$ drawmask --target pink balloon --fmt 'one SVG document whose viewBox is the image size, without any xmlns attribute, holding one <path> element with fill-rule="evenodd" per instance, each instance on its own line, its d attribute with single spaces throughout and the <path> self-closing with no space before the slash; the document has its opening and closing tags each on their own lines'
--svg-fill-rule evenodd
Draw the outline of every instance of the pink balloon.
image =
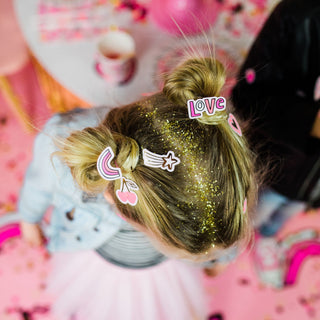
<svg viewBox="0 0 320 320">
<path fill-rule="evenodd" d="M 151 20 L 162 29 L 170 33 L 177 35 L 181 35 L 180 27 L 184 34 L 188 35 L 200 33 L 211 27 L 217 18 L 221 5 L 219 1 L 215 0 L 151 0 L 149 10 L 149 15 Z"/>
</svg>

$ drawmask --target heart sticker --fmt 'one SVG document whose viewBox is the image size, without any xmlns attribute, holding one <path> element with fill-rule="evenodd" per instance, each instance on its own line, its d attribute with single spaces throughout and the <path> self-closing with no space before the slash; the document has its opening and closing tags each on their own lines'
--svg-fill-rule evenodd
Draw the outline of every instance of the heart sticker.
<svg viewBox="0 0 320 320">
<path fill-rule="evenodd" d="M 240 136 L 242 136 L 242 132 L 240 127 L 236 119 L 233 115 L 233 114 L 230 113 L 228 118 L 228 122 L 232 130 L 235 132 Z"/>
</svg>

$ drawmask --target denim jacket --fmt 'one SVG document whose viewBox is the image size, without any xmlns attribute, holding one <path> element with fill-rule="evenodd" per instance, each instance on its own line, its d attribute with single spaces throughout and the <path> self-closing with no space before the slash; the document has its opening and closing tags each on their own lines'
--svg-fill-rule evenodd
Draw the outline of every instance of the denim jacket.
<svg viewBox="0 0 320 320">
<path fill-rule="evenodd" d="M 49 207 L 53 207 L 50 223 L 45 233 L 49 240 L 48 245 L 48 251 L 71 251 L 85 249 L 93 249 L 99 247 L 119 230 L 124 221 L 115 214 L 115 209 L 107 203 L 102 194 L 95 197 L 91 197 L 80 189 L 74 181 L 69 168 L 65 165 L 53 154 L 57 149 L 54 143 L 53 138 L 67 137 L 71 131 L 80 130 L 86 127 L 98 125 L 110 109 L 104 107 L 91 109 L 77 110 L 64 114 L 55 114 L 47 123 L 43 131 L 35 139 L 33 159 L 27 171 L 21 192 L 18 207 L 22 220 L 32 223 L 39 223 Z"/>
</svg>

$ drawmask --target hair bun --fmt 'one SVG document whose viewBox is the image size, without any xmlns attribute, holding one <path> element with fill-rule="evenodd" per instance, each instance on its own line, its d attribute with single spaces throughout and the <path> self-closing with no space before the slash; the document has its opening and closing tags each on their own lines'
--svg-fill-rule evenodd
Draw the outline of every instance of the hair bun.
<svg viewBox="0 0 320 320">
<path fill-rule="evenodd" d="M 197 99 L 206 97 L 219 96 L 226 79 L 226 74 L 224 66 L 217 59 L 206 57 L 208 58 L 193 58 L 186 61 L 180 65 L 165 77 L 163 92 L 170 101 L 179 105 L 186 105 L 188 100 L 193 99 Z M 217 124 L 226 119 L 226 112 L 219 112 L 212 116 L 204 115 L 197 120 L 206 124 Z"/>
<path fill-rule="evenodd" d="M 117 159 L 117 163 L 124 173 L 127 173 L 133 171 L 136 167 L 138 163 L 139 159 L 139 146 L 137 142 L 133 139 L 129 137 L 114 133 L 113 135 L 113 139 L 114 139 L 117 146 L 118 152 Z"/>
<path fill-rule="evenodd" d="M 163 91 L 167 98 L 174 103 L 181 105 L 185 105 L 189 99 L 196 99 L 205 97 L 218 96 L 225 82 L 226 75 L 224 66 L 216 59 L 206 57 L 208 58 L 193 58 L 186 61 L 173 70 L 170 74 L 166 75 Z"/>
</svg>

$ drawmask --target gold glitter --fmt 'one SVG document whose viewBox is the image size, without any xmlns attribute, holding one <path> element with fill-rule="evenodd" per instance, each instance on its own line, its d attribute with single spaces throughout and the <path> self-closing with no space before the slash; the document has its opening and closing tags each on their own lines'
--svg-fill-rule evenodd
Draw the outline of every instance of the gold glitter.
<svg viewBox="0 0 320 320">
<path fill-rule="evenodd" d="M 223 192 L 218 184 L 218 180 L 215 176 L 216 172 L 219 173 L 219 169 L 208 171 L 208 162 L 206 146 L 203 146 L 203 140 L 207 137 L 208 132 L 205 126 L 201 127 L 196 121 L 187 121 L 186 118 L 181 118 L 181 113 L 175 112 L 167 116 L 162 117 L 158 108 L 151 110 L 142 107 L 141 116 L 145 117 L 146 122 L 146 126 L 152 130 L 155 136 L 160 136 L 159 139 L 160 144 L 157 148 L 164 148 L 163 152 L 174 151 L 176 156 L 180 158 L 180 163 L 177 169 L 181 170 L 184 180 L 177 188 L 181 188 L 181 194 L 189 198 L 183 198 L 177 202 L 176 206 L 182 213 L 187 211 L 191 220 L 181 223 L 180 230 L 187 224 L 192 223 L 194 229 L 199 235 L 204 234 L 213 239 L 217 229 L 216 224 L 216 218 L 217 208 L 220 204 L 219 200 Z M 209 245 L 215 247 L 214 242 Z M 212 242 L 217 241 L 215 238 Z"/>
<path fill-rule="evenodd" d="M 190 128 L 185 128 L 181 127 L 181 122 L 177 120 L 170 121 L 166 119 L 162 123 L 160 127 L 161 134 L 166 138 L 165 145 L 168 150 L 172 150 L 173 149 L 181 160 L 181 164 L 184 168 L 185 172 L 184 177 L 186 182 L 190 182 L 185 185 L 184 193 L 190 194 L 190 199 L 196 199 L 197 206 L 194 204 L 192 200 L 186 204 L 190 210 L 195 210 L 203 212 L 197 219 L 194 215 L 193 220 L 199 219 L 200 227 L 199 232 L 202 233 L 208 232 L 215 233 L 215 223 L 216 203 L 214 200 L 221 196 L 220 188 L 217 184 L 217 180 L 210 181 L 211 178 L 203 164 L 204 160 L 203 156 L 205 152 L 200 145 L 199 138 L 195 136 L 195 132 Z M 203 130 L 202 135 L 206 134 L 205 130 Z"/>
</svg>

